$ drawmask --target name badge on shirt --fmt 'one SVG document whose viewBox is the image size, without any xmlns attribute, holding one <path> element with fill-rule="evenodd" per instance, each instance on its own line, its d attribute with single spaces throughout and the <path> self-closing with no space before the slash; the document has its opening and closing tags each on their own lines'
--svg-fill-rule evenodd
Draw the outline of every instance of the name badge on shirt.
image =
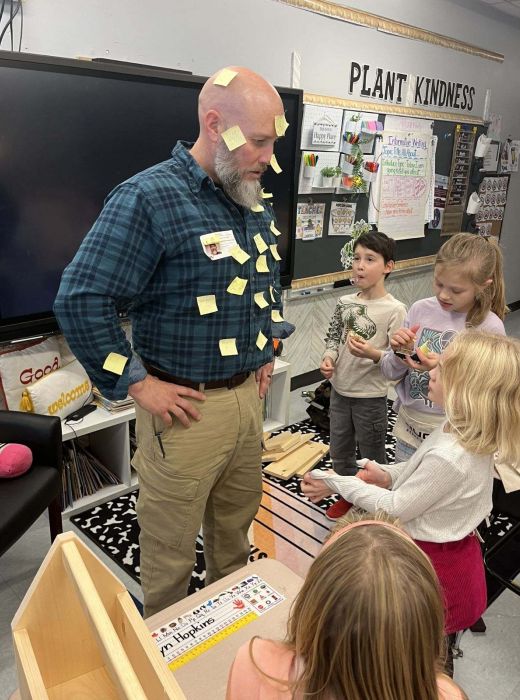
<svg viewBox="0 0 520 700">
<path fill-rule="evenodd" d="M 225 231 L 211 232 L 200 236 L 201 245 L 204 253 L 208 257 L 213 261 L 214 261 L 231 256 L 231 251 L 237 244 L 232 230 Z"/>
</svg>

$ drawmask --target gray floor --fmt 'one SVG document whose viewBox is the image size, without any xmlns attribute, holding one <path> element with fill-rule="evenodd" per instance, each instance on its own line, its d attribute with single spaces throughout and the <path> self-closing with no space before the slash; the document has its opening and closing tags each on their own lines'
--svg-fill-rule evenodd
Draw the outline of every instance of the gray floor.
<svg viewBox="0 0 520 700">
<path fill-rule="evenodd" d="M 464 635 L 461 644 L 464 656 L 455 662 L 455 678 L 465 690 L 471 700 L 515 700 L 520 697 L 520 597 L 506 590 L 488 610 L 484 618 L 487 625 L 487 632 L 483 635 L 475 635 L 469 632 Z M 0 674 L 0 700 L 6 700 L 17 686 L 16 673 L 10 634 L 10 622 L 45 555 L 49 545 L 48 521 L 45 514 L 34 525 L 25 536 L 0 559 Z M 137 598 L 141 598 L 140 590 L 136 583 L 97 548 L 96 553 L 119 578 Z M 304 419 L 306 404 L 299 389 L 291 393 L 291 422 Z M 520 338 L 520 310 L 509 315 L 506 320 L 507 333 Z M 65 529 L 73 529 L 78 534 L 77 530 L 64 521 Z"/>
</svg>

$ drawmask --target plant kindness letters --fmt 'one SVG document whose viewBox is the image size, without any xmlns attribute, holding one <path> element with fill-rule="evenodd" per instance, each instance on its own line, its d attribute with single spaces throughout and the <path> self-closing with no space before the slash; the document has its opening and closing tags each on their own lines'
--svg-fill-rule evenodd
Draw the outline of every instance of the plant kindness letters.
<svg viewBox="0 0 520 700">
<path fill-rule="evenodd" d="M 477 114 L 483 113 L 485 95 L 471 84 L 428 76 L 415 76 L 351 61 L 348 82 L 348 93 L 361 99 L 369 98 L 381 101 L 412 106 Z"/>
</svg>

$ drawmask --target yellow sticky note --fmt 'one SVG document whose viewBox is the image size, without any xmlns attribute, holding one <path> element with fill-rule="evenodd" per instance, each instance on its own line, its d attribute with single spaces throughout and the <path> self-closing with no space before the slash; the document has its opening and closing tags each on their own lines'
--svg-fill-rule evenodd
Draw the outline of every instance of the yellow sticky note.
<svg viewBox="0 0 520 700">
<path fill-rule="evenodd" d="M 219 72 L 219 73 L 212 84 L 222 86 L 227 87 L 232 80 L 238 75 L 238 72 L 226 68 Z"/>
<path fill-rule="evenodd" d="M 202 239 L 202 243 L 204 246 L 212 244 L 216 244 L 220 243 L 220 235 L 217 233 L 206 234 Z"/>
<path fill-rule="evenodd" d="M 269 272 L 269 268 L 268 268 L 266 255 L 261 255 L 257 258 L 256 263 L 256 268 L 257 272 L 265 272 L 263 273 Z"/>
<path fill-rule="evenodd" d="M 236 245 L 230 250 L 230 254 L 237 262 L 241 264 L 245 263 L 249 258 L 250 260 L 250 255 L 245 252 L 240 246 Z"/>
<path fill-rule="evenodd" d="M 256 341 L 256 346 L 262 351 L 266 344 L 268 339 L 267 338 L 262 332 L 263 331 L 259 331 Z"/>
<path fill-rule="evenodd" d="M 270 229 L 271 231 L 274 235 L 279 236 L 281 235 L 281 232 L 277 229 L 275 225 L 274 220 L 272 220 L 270 225 Z"/>
<path fill-rule="evenodd" d="M 265 192 L 262 188 L 261 193 L 261 197 L 264 199 L 269 199 L 273 197 L 273 194 L 268 192 Z"/>
<path fill-rule="evenodd" d="M 267 245 L 263 239 L 260 233 L 258 233 L 254 236 L 254 240 L 259 253 L 262 253 L 268 249 Z"/>
<path fill-rule="evenodd" d="M 277 245 L 275 244 L 271 244 L 269 247 L 270 250 L 275 260 L 279 261 L 280 259 L 281 261 L 281 257 L 279 254 L 277 250 Z"/>
<path fill-rule="evenodd" d="M 238 351 L 236 345 L 236 338 L 227 338 L 225 339 L 219 339 L 219 347 L 221 355 L 225 356 L 238 355 Z"/>
<path fill-rule="evenodd" d="M 274 303 L 276 300 L 274 294 L 274 289 L 270 284 L 269 289 L 271 298 Z"/>
<path fill-rule="evenodd" d="M 205 296 L 200 296 L 196 298 L 199 309 L 200 316 L 201 315 L 217 312 L 218 310 L 215 295 L 207 295 Z"/>
<path fill-rule="evenodd" d="M 273 322 L 283 322 L 284 319 L 283 318 L 279 310 L 272 310 L 271 314 L 271 318 Z"/>
<path fill-rule="evenodd" d="M 222 133 L 222 137 L 229 151 L 233 151 L 243 145 L 247 142 L 239 126 L 235 125 Z"/>
<path fill-rule="evenodd" d="M 111 352 L 107 356 L 103 365 L 103 369 L 118 375 L 122 375 L 125 366 L 128 360 L 128 358 L 117 353 Z"/>
<path fill-rule="evenodd" d="M 260 204 L 258 203 L 251 207 L 251 211 L 257 213 L 264 211 L 264 207 Z"/>
<path fill-rule="evenodd" d="M 264 308 L 269 305 L 264 296 L 264 292 L 257 292 L 259 293 L 255 293 L 254 298 L 255 303 L 261 308 Z"/>
<path fill-rule="evenodd" d="M 236 276 L 233 281 L 229 285 L 226 292 L 237 295 L 242 295 L 246 287 L 247 283 L 247 279 L 240 278 Z"/>
<path fill-rule="evenodd" d="M 281 115 L 275 115 L 275 130 L 278 137 L 284 136 L 289 124 L 286 120 L 285 113 Z"/>
<path fill-rule="evenodd" d="M 280 174 L 282 172 L 282 168 L 279 165 L 276 158 L 274 152 L 270 160 L 270 164 L 276 174 Z"/>
</svg>

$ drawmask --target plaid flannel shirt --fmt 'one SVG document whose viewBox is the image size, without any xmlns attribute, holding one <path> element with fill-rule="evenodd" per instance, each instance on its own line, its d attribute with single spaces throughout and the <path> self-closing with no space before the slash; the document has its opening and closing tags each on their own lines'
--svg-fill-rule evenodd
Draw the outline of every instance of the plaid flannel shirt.
<svg viewBox="0 0 520 700">
<path fill-rule="evenodd" d="M 271 205 L 264 201 L 264 212 L 255 213 L 234 204 L 200 167 L 188 151 L 190 144 L 178 142 L 170 159 L 141 172 L 115 188 L 108 196 L 101 214 L 85 238 L 73 260 L 64 271 L 54 310 L 69 345 L 101 392 L 109 398 L 118 399 L 127 396 L 129 382 L 128 361 L 121 376 L 102 368 L 106 358 L 111 351 L 130 359 L 134 368 L 139 357 L 173 375 L 197 382 L 225 379 L 244 371 L 252 371 L 273 359 L 271 310 L 281 309 L 278 263 L 269 249 L 265 253 L 269 272 L 257 272 L 255 263 L 260 254 L 253 237 L 259 232 L 267 245 L 276 244 L 277 238 L 271 229 L 274 214 Z M 204 252 L 201 236 L 215 232 L 233 230 L 236 243 L 251 256 L 243 265 L 230 256 L 212 261 Z M 196 297 L 212 294 L 216 297 L 218 312 L 200 315 Z M 121 327 L 118 315 L 125 312 L 132 322 L 132 342 L 135 355 Z M 221 356 L 219 340 L 236 338 L 237 355 Z M 225 291 L 236 276 L 248 281 L 242 296 Z M 268 305 L 261 309 L 253 295 L 261 291 Z M 260 330 L 268 340 L 262 350 L 256 344 Z"/>
</svg>

